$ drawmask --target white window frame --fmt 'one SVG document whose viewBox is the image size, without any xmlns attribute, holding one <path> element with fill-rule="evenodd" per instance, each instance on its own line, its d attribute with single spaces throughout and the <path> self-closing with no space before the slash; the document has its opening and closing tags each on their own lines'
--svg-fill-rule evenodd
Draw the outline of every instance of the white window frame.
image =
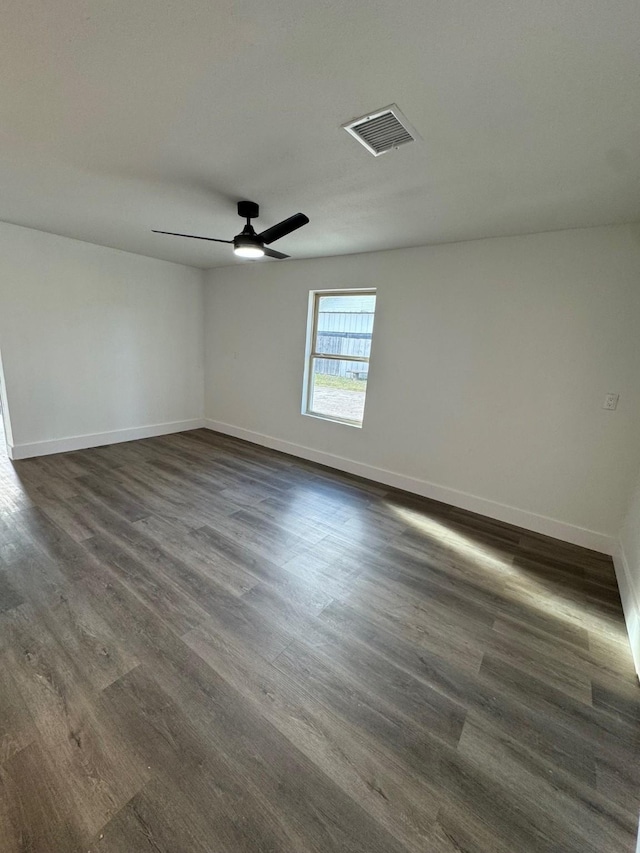
<svg viewBox="0 0 640 853">
<path fill-rule="evenodd" d="M 308 310 L 304 376 L 303 381 L 302 414 L 308 416 L 331 422 L 358 428 L 362 428 L 364 421 L 364 411 L 362 421 L 330 416 L 326 414 L 314 412 L 311 407 L 311 402 L 313 386 L 313 378 L 312 374 L 314 359 L 319 358 L 340 361 L 348 361 L 359 362 L 369 365 L 370 357 L 320 353 L 316 349 L 320 298 L 327 296 L 347 296 L 370 295 L 377 296 L 376 288 L 369 288 L 347 289 L 335 289 L 310 291 Z"/>
</svg>

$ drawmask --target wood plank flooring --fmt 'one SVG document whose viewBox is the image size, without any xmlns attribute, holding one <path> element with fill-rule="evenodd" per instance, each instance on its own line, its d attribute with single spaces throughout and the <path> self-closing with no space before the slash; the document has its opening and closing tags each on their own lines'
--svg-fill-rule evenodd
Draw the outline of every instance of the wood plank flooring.
<svg viewBox="0 0 640 853">
<path fill-rule="evenodd" d="M 203 430 L 19 462 L 0 461 L 0 850 L 8 853 L 446 853 L 633 853 L 640 800 L 640 689 L 635 679 L 611 562 L 607 557 Z"/>
</svg>

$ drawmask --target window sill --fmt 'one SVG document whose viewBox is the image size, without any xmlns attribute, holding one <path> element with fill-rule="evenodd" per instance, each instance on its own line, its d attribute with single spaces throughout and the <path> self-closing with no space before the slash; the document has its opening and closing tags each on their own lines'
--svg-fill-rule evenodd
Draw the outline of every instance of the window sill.
<svg viewBox="0 0 640 853">
<path fill-rule="evenodd" d="M 362 422 L 356 422 L 332 417 L 308 411 L 303 411 L 301 414 L 305 416 L 328 422 L 346 426 L 361 429 L 363 425 Z"/>
</svg>

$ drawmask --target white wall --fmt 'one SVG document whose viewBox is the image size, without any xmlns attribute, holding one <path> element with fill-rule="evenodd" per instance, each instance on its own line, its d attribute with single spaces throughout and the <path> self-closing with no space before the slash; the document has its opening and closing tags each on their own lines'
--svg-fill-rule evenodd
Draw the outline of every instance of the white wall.
<svg viewBox="0 0 640 853">
<path fill-rule="evenodd" d="M 198 425 L 203 413 L 203 328 L 202 324 L 203 274 L 199 270 L 10 225 L 0 223 L 0 344 L 12 430 L 13 453 L 16 458 L 129 438 Z"/>
<path fill-rule="evenodd" d="M 640 678 L 640 475 L 620 532 L 619 549 L 615 557 L 616 572 L 632 651 L 637 672 Z"/>
<path fill-rule="evenodd" d="M 640 459 L 637 431 L 640 414 L 640 227 L 616 226 L 314 260 L 251 263 L 210 271 L 205 297 L 206 327 L 205 411 L 209 426 L 397 485 L 600 550 L 611 551 Z M 362 430 L 300 415 L 308 294 L 311 289 L 377 286 L 377 309 L 365 420 Z M 621 394 L 617 412 L 604 411 L 601 407 L 607 391 Z"/>
</svg>

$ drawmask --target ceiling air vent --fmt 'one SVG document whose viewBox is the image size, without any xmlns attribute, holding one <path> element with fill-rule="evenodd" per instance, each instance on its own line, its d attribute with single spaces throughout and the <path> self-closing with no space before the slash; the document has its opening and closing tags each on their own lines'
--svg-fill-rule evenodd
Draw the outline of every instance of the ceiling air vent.
<svg viewBox="0 0 640 853">
<path fill-rule="evenodd" d="M 418 138 L 418 134 L 410 124 L 396 105 L 394 104 L 351 121 L 341 126 L 353 136 L 376 157 L 386 152 L 411 142 Z"/>
</svg>

